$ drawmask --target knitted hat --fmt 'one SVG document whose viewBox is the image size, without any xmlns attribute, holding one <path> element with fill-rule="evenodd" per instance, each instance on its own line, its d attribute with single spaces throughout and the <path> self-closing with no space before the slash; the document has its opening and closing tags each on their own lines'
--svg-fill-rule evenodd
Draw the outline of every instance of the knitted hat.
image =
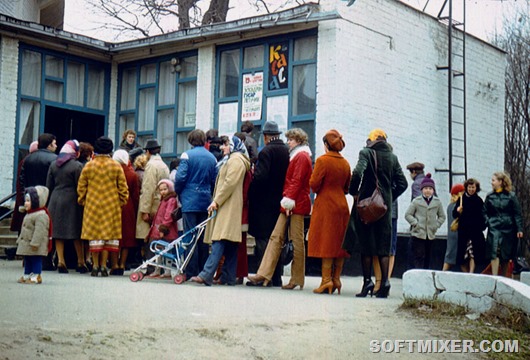
<svg viewBox="0 0 530 360">
<path fill-rule="evenodd" d="M 114 160 L 121 164 L 126 165 L 129 163 L 129 154 L 126 150 L 120 149 L 119 149 L 114 152 L 113 157 Z"/>
<path fill-rule="evenodd" d="M 330 129 L 325 135 L 323 139 L 324 142 L 328 144 L 328 146 L 329 150 L 338 152 L 342 151 L 345 146 L 345 143 L 343 139 L 342 140 L 342 136 L 337 130 L 333 129 Z"/>
<path fill-rule="evenodd" d="M 460 193 L 465 191 L 464 185 L 459 183 L 454 185 L 453 185 L 450 192 L 452 196 L 453 195 L 458 195 Z"/>
<path fill-rule="evenodd" d="M 163 183 L 167 185 L 169 192 L 174 192 L 174 185 L 172 181 L 168 179 L 163 179 L 158 182 L 157 187 L 158 187 Z"/>
<path fill-rule="evenodd" d="M 108 154 L 112 153 L 114 147 L 111 139 L 105 136 L 100 136 L 95 142 L 94 147 L 94 151 L 98 154 Z"/>
<path fill-rule="evenodd" d="M 31 209 L 36 209 L 45 206 L 48 198 L 49 192 L 49 188 L 43 186 L 38 185 L 34 187 L 29 187 L 25 189 L 25 196 L 29 197 L 31 204 Z"/>
<path fill-rule="evenodd" d="M 422 189 L 426 187 L 430 187 L 434 189 L 435 189 L 435 183 L 433 179 L 431 178 L 431 174 L 429 173 L 427 173 L 425 177 L 422 181 L 420 185 L 420 189 Z"/>
<path fill-rule="evenodd" d="M 386 134 L 382 129 L 377 128 L 372 130 L 371 130 L 368 136 L 368 139 L 371 141 L 375 141 L 379 138 L 381 137 L 382 138 L 387 139 L 387 135 Z"/>
</svg>

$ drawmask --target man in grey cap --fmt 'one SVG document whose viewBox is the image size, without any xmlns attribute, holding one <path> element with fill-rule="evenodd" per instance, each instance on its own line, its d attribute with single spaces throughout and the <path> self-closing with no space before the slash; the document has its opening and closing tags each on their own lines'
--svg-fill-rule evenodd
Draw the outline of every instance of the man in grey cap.
<svg viewBox="0 0 530 360">
<path fill-rule="evenodd" d="M 144 172 L 142 183 L 139 205 L 136 229 L 136 237 L 140 239 L 145 239 L 149 232 L 151 222 L 158 208 L 160 201 L 157 189 L 158 182 L 163 179 L 169 179 L 169 169 L 162 159 L 160 155 L 161 146 L 156 139 L 148 139 L 144 149 L 146 152 L 148 159 Z"/>
<path fill-rule="evenodd" d="M 282 198 L 283 188 L 286 174 L 289 163 L 289 151 L 287 145 L 278 137 L 281 133 L 276 122 L 272 121 L 267 121 L 264 125 L 262 132 L 265 145 L 258 155 L 258 159 L 255 168 L 253 178 L 249 190 L 249 232 L 255 239 L 256 243 L 255 254 L 257 261 L 257 266 L 259 267 L 269 240 L 271 234 L 274 228 L 280 212 L 280 202 Z M 272 286 L 282 286 L 281 276 L 283 271 L 283 267 L 279 262 L 272 278 Z M 247 285 L 253 284 L 247 281 Z"/>
</svg>

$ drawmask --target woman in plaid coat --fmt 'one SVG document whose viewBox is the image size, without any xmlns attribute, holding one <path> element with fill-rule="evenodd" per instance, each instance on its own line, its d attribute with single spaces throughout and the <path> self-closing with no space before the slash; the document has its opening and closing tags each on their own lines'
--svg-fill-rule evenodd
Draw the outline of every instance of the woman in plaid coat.
<svg viewBox="0 0 530 360">
<path fill-rule="evenodd" d="M 84 206 L 84 212 L 81 238 L 90 241 L 90 251 L 92 255 L 94 265 L 91 276 L 97 276 L 100 271 L 102 276 L 108 276 L 108 271 L 106 265 L 108 257 L 108 252 L 119 252 L 119 240 L 122 236 L 121 207 L 127 203 L 129 193 L 124 173 L 120 164 L 110 157 L 113 147 L 112 140 L 106 137 L 101 137 L 96 140 L 94 147 L 96 155 L 94 159 L 85 165 L 79 179 L 77 190 L 79 204 Z"/>
</svg>

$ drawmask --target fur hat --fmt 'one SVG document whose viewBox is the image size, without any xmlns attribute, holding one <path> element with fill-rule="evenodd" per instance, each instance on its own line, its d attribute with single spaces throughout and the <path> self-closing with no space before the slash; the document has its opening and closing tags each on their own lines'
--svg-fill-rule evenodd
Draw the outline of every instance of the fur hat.
<svg viewBox="0 0 530 360">
<path fill-rule="evenodd" d="M 450 193 L 452 194 L 450 195 L 458 195 L 460 193 L 465 191 L 464 185 L 459 183 L 458 184 L 454 184 L 451 189 Z"/>
<path fill-rule="evenodd" d="M 163 183 L 167 185 L 169 192 L 174 192 L 174 185 L 172 181 L 168 179 L 163 179 L 158 182 L 157 187 L 158 187 Z"/>
<path fill-rule="evenodd" d="M 324 143 L 328 145 L 329 150 L 338 152 L 342 151 L 345 146 L 345 143 L 343 139 L 341 134 L 336 130 L 334 129 L 330 129 L 325 135 L 323 139 Z"/>
<path fill-rule="evenodd" d="M 433 179 L 431 178 L 431 174 L 429 173 L 427 173 L 425 177 L 422 181 L 420 185 L 420 189 L 422 189 L 426 187 L 430 187 L 434 189 L 432 190 L 435 190 L 435 183 Z"/>
<path fill-rule="evenodd" d="M 371 130 L 368 136 L 368 139 L 371 141 L 375 141 L 379 138 L 384 138 L 385 140 L 387 139 L 387 135 L 386 134 L 382 129 L 377 128 L 372 130 Z"/>
<path fill-rule="evenodd" d="M 35 209 L 40 208 L 45 206 L 48 198 L 49 193 L 49 189 L 44 186 L 38 185 L 34 187 L 30 187 L 26 188 L 25 193 L 29 198 L 31 203 L 31 209 Z"/>
<path fill-rule="evenodd" d="M 94 147 L 94 151 L 98 154 L 108 154 L 112 153 L 114 147 L 113 143 L 111 139 L 105 136 L 100 136 L 95 142 Z"/>
</svg>

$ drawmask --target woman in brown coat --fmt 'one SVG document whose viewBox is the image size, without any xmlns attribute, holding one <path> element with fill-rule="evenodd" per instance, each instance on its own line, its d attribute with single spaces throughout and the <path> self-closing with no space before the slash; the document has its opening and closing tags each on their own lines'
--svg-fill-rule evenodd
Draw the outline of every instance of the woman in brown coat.
<svg viewBox="0 0 530 360">
<path fill-rule="evenodd" d="M 345 195 L 348 191 L 351 176 L 349 164 L 340 153 L 345 145 L 341 134 L 336 130 L 329 130 L 323 138 L 325 154 L 317 159 L 310 181 L 311 189 L 316 195 L 312 213 L 308 239 L 308 256 L 322 258 L 322 278 L 321 285 L 312 291 L 316 293 L 322 293 L 327 290 L 330 295 L 337 288 L 339 295 L 341 287 L 340 276 L 344 262 L 344 258 L 349 256 L 341 247 L 344 235 L 349 218 L 349 209 Z"/>
<path fill-rule="evenodd" d="M 121 207 L 127 203 L 129 193 L 124 173 L 120 164 L 113 160 L 110 155 L 113 150 L 112 140 L 107 137 L 99 137 L 94 144 L 96 155 L 94 159 L 85 165 L 80 176 L 77 189 L 78 195 L 78 203 L 84 207 L 83 221 L 81 238 L 90 241 L 89 245 L 93 260 L 93 269 L 90 276 L 97 276 L 100 271 L 102 276 L 108 276 L 108 271 L 106 265 L 108 257 L 108 252 L 119 252 L 119 240 L 122 236 Z"/>
</svg>

